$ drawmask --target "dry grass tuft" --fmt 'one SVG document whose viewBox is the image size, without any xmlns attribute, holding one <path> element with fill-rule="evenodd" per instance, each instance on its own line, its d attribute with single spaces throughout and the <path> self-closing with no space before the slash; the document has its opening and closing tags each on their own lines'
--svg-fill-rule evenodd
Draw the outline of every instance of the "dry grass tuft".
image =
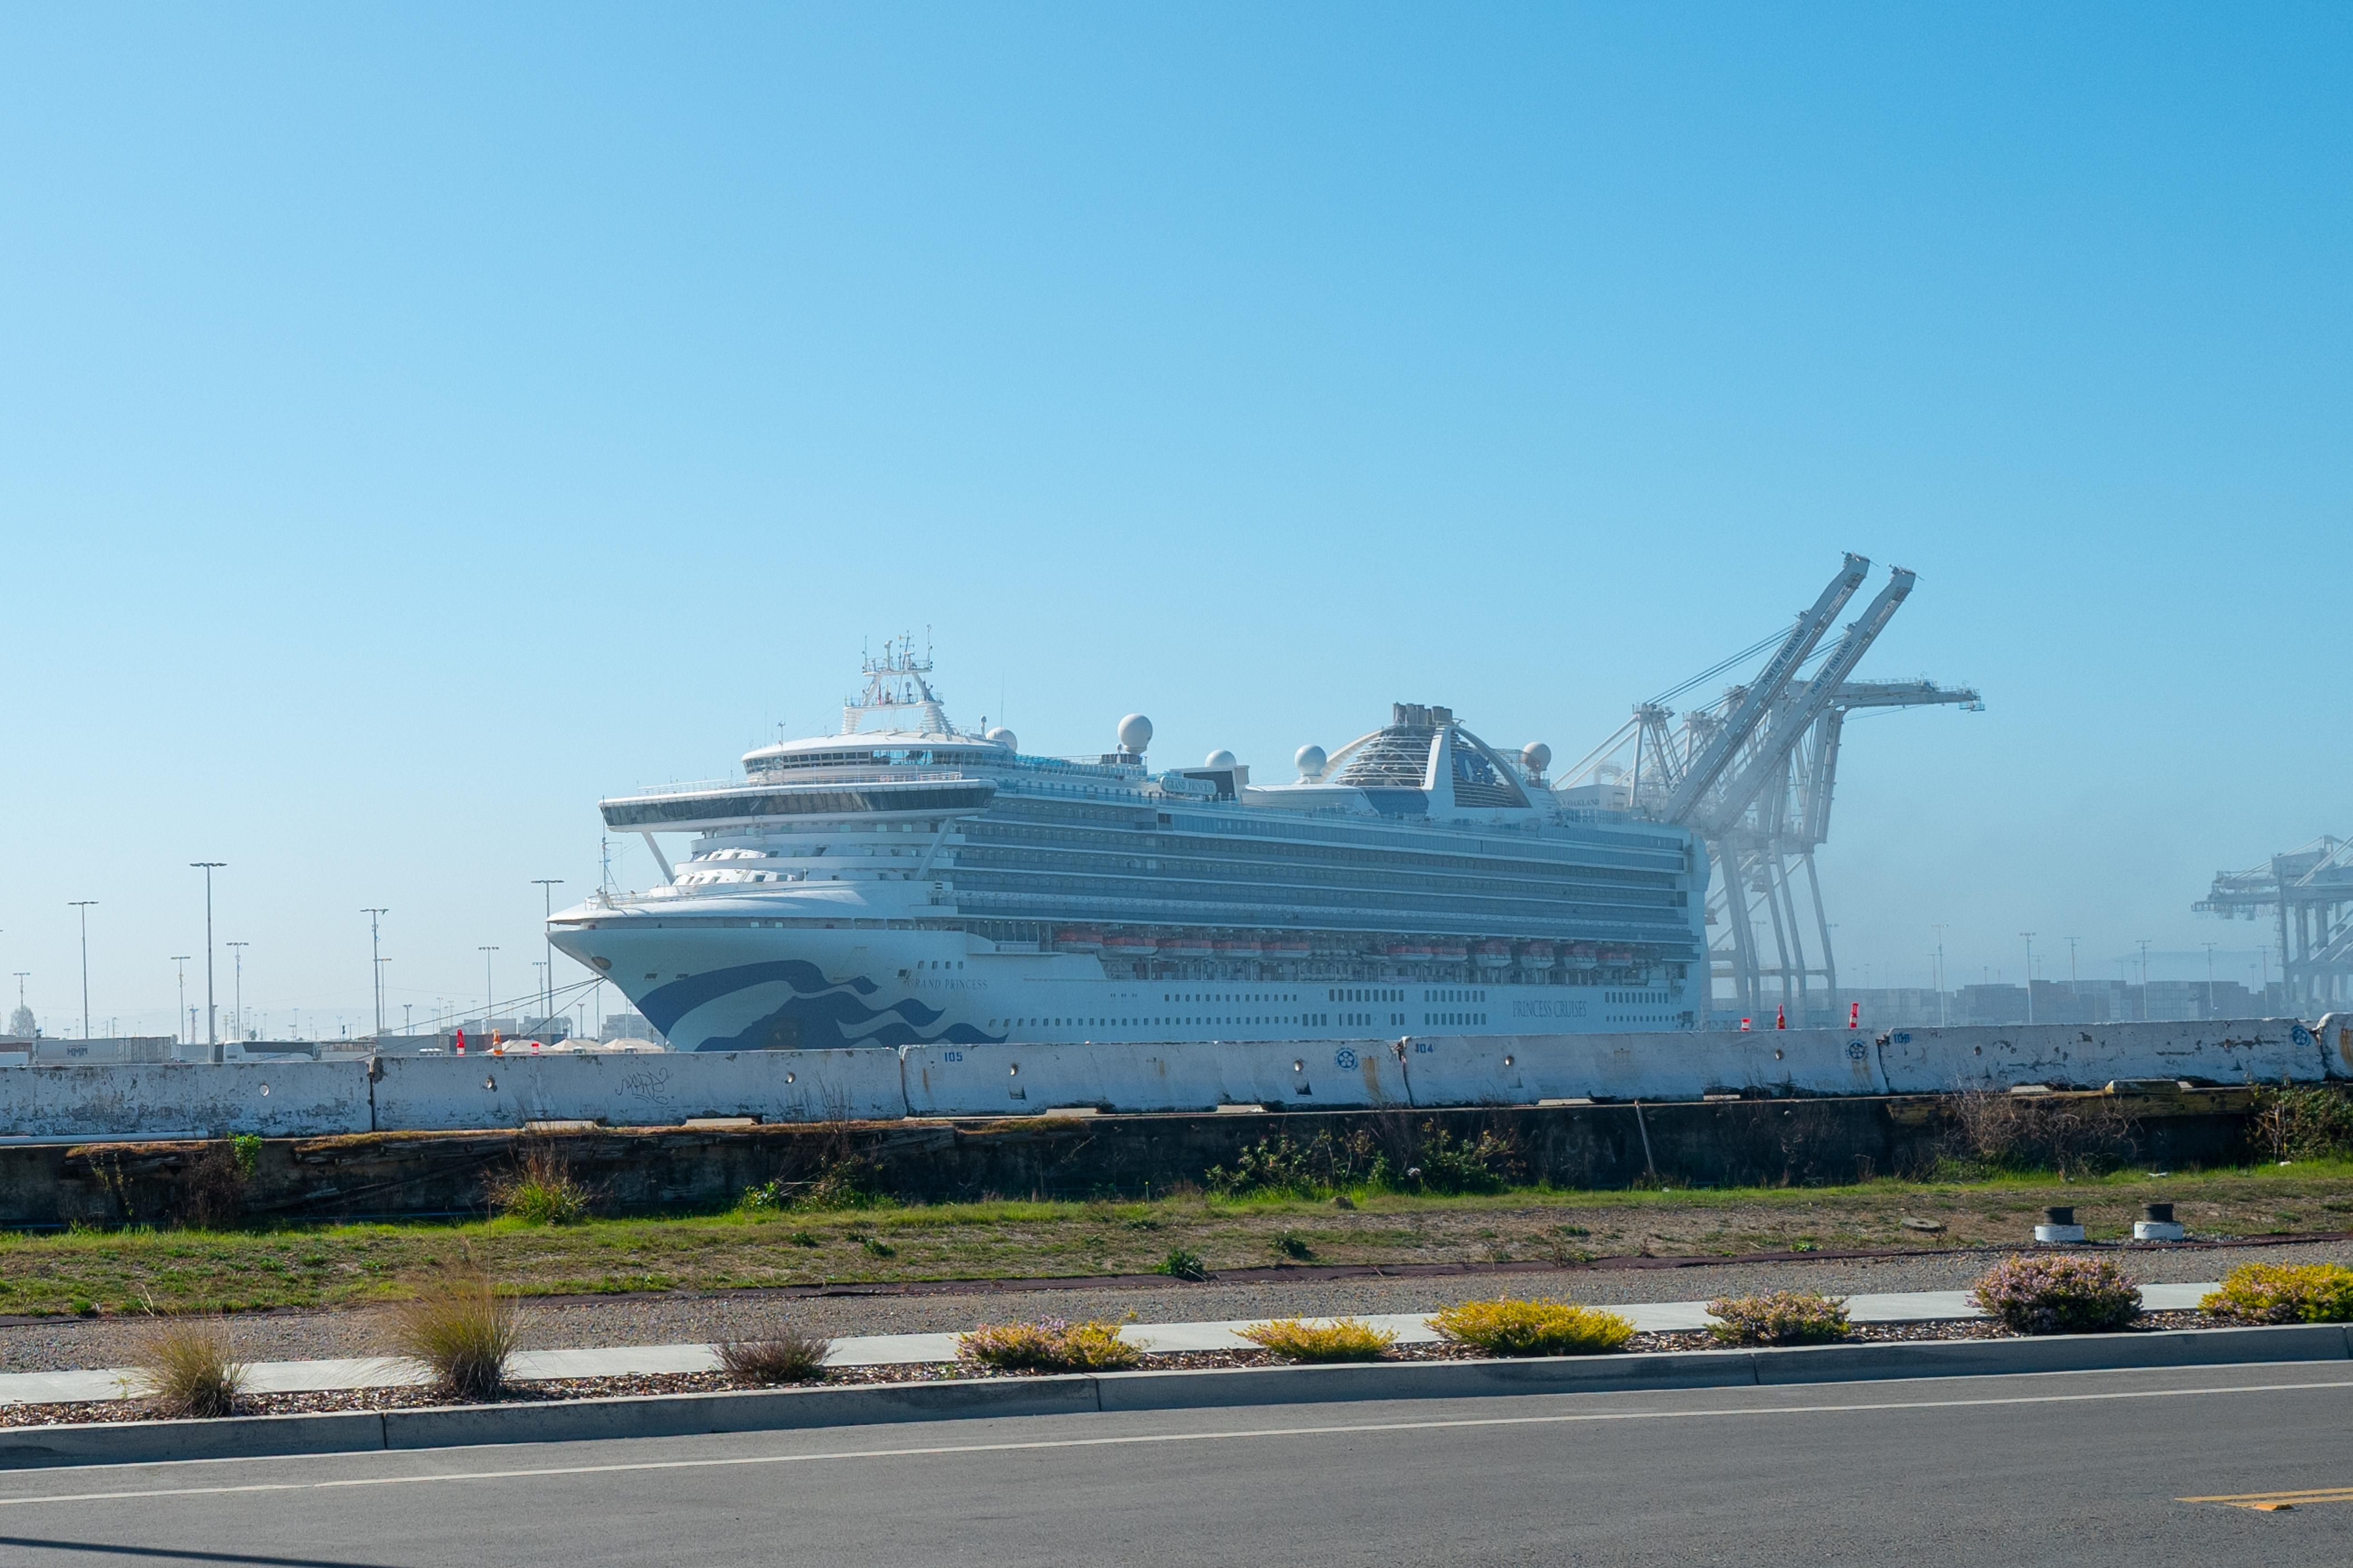
<svg viewBox="0 0 2353 1568">
<path fill-rule="evenodd" d="M 507 1386 L 509 1363 L 519 1344 L 522 1319 L 512 1296 L 501 1293 L 487 1272 L 470 1266 L 452 1269 L 420 1285 L 415 1297 L 393 1308 L 393 1338 L 400 1354 L 426 1368 L 445 1391 L 465 1400 L 490 1400 L 498 1397 Z"/>
<path fill-rule="evenodd" d="M 1289 1360 L 1314 1363 L 1370 1361 L 1380 1359 L 1396 1342 L 1396 1333 L 1355 1318 L 1342 1318 L 1318 1323 L 1294 1318 L 1258 1323 L 1239 1331 L 1241 1337 Z"/>
<path fill-rule="evenodd" d="M 142 1396 L 165 1414 L 175 1417 L 215 1418 L 232 1415 L 248 1375 L 248 1367 L 233 1357 L 227 1325 L 216 1320 L 153 1318 L 134 1340 L 134 1370 L 130 1391 Z"/>
<path fill-rule="evenodd" d="M 771 1385 L 822 1380 L 826 1374 L 825 1360 L 831 1344 L 830 1339 L 786 1331 L 763 1338 L 719 1342 L 714 1348 L 723 1369 L 735 1378 L 760 1384 Z"/>
<path fill-rule="evenodd" d="M 489 1194 L 493 1208 L 502 1215 L 533 1225 L 558 1226 L 577 1223 L 590 1216 L 591 1193 L 572 1173 L 569 1161 L 554 1149 L 543 1145 L 529 1148 L 521 1155 L 513 1173 L 491 1182 Z"/>
</svg>

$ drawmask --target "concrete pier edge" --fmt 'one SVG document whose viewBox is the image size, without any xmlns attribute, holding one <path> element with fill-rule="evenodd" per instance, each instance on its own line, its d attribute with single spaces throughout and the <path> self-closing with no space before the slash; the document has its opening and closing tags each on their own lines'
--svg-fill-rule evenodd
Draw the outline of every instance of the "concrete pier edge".
<svg viewBox="0 0 2353 1568">
<path fill-rule="evenodd" d="M 2353 1360 L 2353 1328 L 2338 1323 L 1989 1340 L 1882 1342 L 1780 1349 L 1676 1352 L 1575 1357 L 1134 1372 L 586 1399 L 541 1403 L 154 1422 L 82 1424 L 0 1429 L 0 1468 L 107 1465 L 809 1429 L 957 1419 L 1544 1394 L 1591 1393 Z"/>
</svg>

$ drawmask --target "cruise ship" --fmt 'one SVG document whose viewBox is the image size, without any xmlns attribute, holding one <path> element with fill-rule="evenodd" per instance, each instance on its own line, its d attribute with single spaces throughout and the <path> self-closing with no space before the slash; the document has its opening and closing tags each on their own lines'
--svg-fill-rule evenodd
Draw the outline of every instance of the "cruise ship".
<svg viewBox="0 0 2353 1568">
<path fill-rule="evenodd" d="M 1120 721 L 1113 751 L 1080 759 L 1026 754 L 1007 728 L 958 729 L 933 689 L 931 658 L 901 638 L 870 659 L 839 733 L 759 747 L 742 757 L 743 778 L 649 790 L 601 802 L 608 831 L 642 835 L 666 880 L 647 892 L 605 891 L 549 919 L 553 943 L 611 981 L 678 1049 L 706 1051 L 945 1044 L 1360 1039 L 1370 1034 L 1493 1035 L 1695 1028 L 1704 1008 L 1706 852 L 1693 834 L 1549 787 L 1542 743 L 1509 754 L 1481 741 L 1447 707 L 1398 703 L 1387 723 L 1333 751 L 1301 747 L 1294 782 L 1262 784 L 1224 750 L 1197 767 L 1156 768 L 1147 758 L 1154 727 L 1140 714 Z"/>
</svg>

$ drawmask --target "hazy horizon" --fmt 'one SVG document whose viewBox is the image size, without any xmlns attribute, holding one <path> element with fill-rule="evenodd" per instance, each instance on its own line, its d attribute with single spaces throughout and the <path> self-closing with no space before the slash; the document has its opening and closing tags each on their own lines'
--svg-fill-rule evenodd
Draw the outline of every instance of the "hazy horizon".
<svg viewBox="0 0 2353 1568">
<path fill-rule="evenodd" d="M 750 744 L 835 728 L 864 645 L 928 629 L 951 714 L 1012 726 L 1033 752 L 1100 752 L 1124 712 L 1149 713 L 1164 765 L 1229 747 L 1265 777 L 1382 721 L 1393 700 L 1447 703 L 1488 741 L 1577 757 L 1645 700 L 1787 623 L 1852 549 L 1921 582 L 1859 673 L 1978 687 L 1986 711 L 1915 710 L 1851 724 L 1822 873 L 1845 984 L 1924 986 L 1942 924 L 1949 984 L 2021 976 L 2030 931 L 2043 978 L 2118 979 L 2148 941 L 2157 978 L 2256 981 L 2274 927 L 2193 916 L 2212 876 L 2353 827 L 2338 595 L 2348 564 L 2352 18 L 2339 9 L 1758 7 L 1219 10 L 415 7 L 379 11 L 26 9 L 0 17 L 2 516 L 12 545 L 10 840 L 0 871 L 0 972 L 54 1035 L 80 1030 L 75 900 L 87 900 L 96 1026 L 169 1033 L 179 952 L 202 1003 L 203 860 L 216 860 L 216 940 L 246 942 L 248 1008 L 328 1035 L 369 1024 L 368 905 L 383 906 L 391 1018 L 480 1004 L 487 942 L 502 999 L 532 991 L 543 877 L 570 900 L 597 885 L 600 795 L 729 772 Z M 613 841 L 624 886 L 650 876 L 642 847 Z"/>
</svg>

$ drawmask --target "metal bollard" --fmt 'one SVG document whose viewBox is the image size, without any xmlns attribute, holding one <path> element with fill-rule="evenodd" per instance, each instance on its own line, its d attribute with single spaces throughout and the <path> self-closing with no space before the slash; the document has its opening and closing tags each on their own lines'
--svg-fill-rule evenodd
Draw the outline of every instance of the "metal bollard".
<svg viewBox="0 0 2353 1568">
<path fill-rule="evenodd" d="M 2185 1226 L 2174 1220 L 2174 1205 L 2169 1203 L 2150 1203 L 2144 1206 L 2144 1217 L 2134 1225 L 2135 1240 L 2150 1241 L 2179 1241 L 2185 1238 Z"/>
<path fill-rule="evenodd" d="M 2035 1226 L 2034 1237 L 2037 1243 L 2054 1244 L 2083 1243 L 2085 1239 L 2084 1226 L 2075 1223 L 2073 1207 L 2065 1205 L 2045 1207 L 2045 1223 Z"/>
</svg>

